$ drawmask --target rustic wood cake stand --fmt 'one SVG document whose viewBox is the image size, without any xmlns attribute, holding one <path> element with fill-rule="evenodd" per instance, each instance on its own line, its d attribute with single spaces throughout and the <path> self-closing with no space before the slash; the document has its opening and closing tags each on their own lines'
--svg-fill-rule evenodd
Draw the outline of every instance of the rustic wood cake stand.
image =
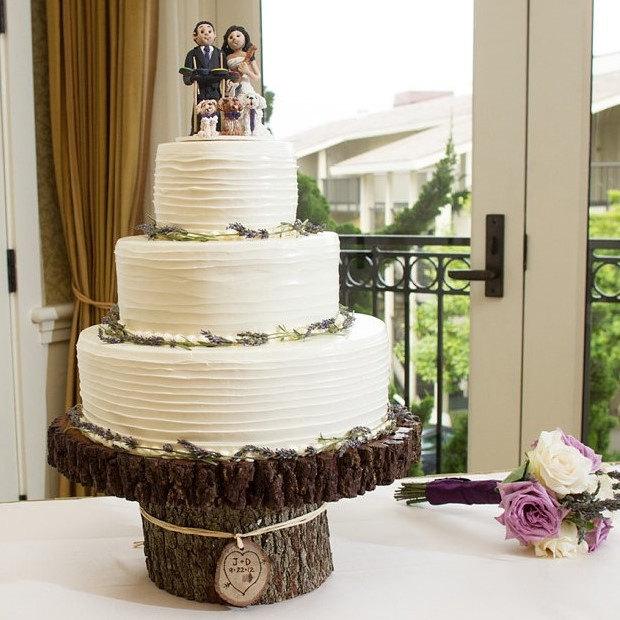
<svg viewBox="0 0 620 620">
<path fill-rule="evenodd" d="M 214 463 L 191 459 L 145 457 L 94 442 L 72 426 L 64 414 L 54 421 L 48 431 L 48 463 L 71 480 L 91 487 L 97 492 L 137 501 L 149 515 L 176 525 L 231 532 L 247 532 L 263 526 L 285 521 L 312 511 L 324 503 L 357 496 L 406 475 L 409 465 L 420 458 L 420 424 L 406 419 L 398 420 L 399 428 L 390 436 L 339 452 L 320 452 L 314 455 L 246 461 L 224 460 Z M 214 586 L 215 566 L 224 546 L 231 541 L 167 531 L 143 518 L 144 546 L 149 577 L 159 587 L 175 595 L 203 602 L 223 603 Z M 333 570 L 327 516 L 324 512 L 307 523 L 261 535 L 257 541 L 271 559 L 271 579 L 258 603 L 271 603 L 298 596 L 317 588 Z"/>
</svg>

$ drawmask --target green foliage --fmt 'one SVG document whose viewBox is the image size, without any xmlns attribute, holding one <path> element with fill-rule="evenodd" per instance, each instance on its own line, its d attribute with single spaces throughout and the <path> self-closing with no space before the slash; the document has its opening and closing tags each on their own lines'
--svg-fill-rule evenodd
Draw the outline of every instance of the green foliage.
<svg viewBox="0 0 620 620">
<path fill-rule="evenodd" d="M 444 359 L 444 384 L 451 393 L 458 390 L 460 382 L 468 376 L 469 366 L 469 297 L 463 296 L 445 296 L 444 301 L 443 327 Z M 423 381 L 434 382 L 436 378 L 437 329 L 438 325 L 437 313 L 438 309 L 437 298 L 417 305 L 416 336 L 417 340 L 414 352 L 414 361 L 417 373 Z M 395 347 L 395 351 L 400 361 L 404 363 L 404 344 L 400 342 Z"/>
<path fill-rule="evenodd" d="M 616 189 L 613 189 L 608 191 L 608 201 L 610 205 L 619 204 L 620 204 L 620 190 Z"/>
<path fill-rule="evenodd" d="M 263 95 L 266 101 L 266 107 L 263 112 L 263 120 L 265 125 L 268 125 L 273 112 L 275 93 L 267 88 L 267 86 L 263 86 Z"/>
<path fill-rule="evenodd" d="M 417 462 L 412 464 L 407 474 L 408 477 L 421 477 L 425 476 L 425 475 L 421 462 Z"/>
<path fill-rule="evenodd" d="M 333 230 L 339 234 L 360 234 L 361 230 L 356 226 L 352 223 L 348 222 L 347 223 L 335 224 L 335 228 L 329 230 Z"/>
<path fill-rule="evenodd" d="M 594 302 L 591 307 L 590 365 L 589 390 L 588 435 L 586 442 L 597 452 L 603 454 L 608 460 L 613 456 L 609 451 L 609 433 L 617 424 L 617 418 L 610 414 L 610 401 L 620 386 L 620 308 L 615 303 L 598 303 Z M 589 225 L 589 238 L 620 238 L 620 192 L 610 192 L 611 209 L 605 213 L 591 215 Z M 600 269 L 596 281 L 599 288 L 605 291 L 616 291 L 620 289 L 620 276 L 617 269 Z M 616 254 L 619 252 L 607 251 L 608 254 Z M 603 250 L 596 253 L 604 254 Z"/>
<path fill-rule="evenodd" d="M 330 207 L 327 201 L 319 189 L 315 179 L 298 171 L 297 176 L 298 197 L 297 218 L 303 221 L 308 220 L 314 224 L 326 226 L 333 221 L 330 216 Z"/>
<path fill-rule="evenodd" d="M 447 204 L 454 203 L 452 191 L 455 179 L 454 170 L 456 163 L 456 154 L 451 136 L 446 145 L 444 157 L 438 162 L 429 181 L 422 186 L 416 203 L 397 214 L 393 223 L 383 228 L 378 234 L 406 234 L 413 235 L 427 233 L 432 228 L 435 218 L 439 213 L 441 208 Z M 457 203 L 461 200 L 462 196 L 458 196 Z"/>
<path fill-rule="evenodd" d="M 466 208 L 469 208 L 471 204 L 471 192 L 466 189 L 454 192 L 453 192 L 451 196 L 451 202 L 452 210 L 455 214 Z"/>
<path fill-rule="evenodd" d="M 431 396 L 427 396 L 422 399 L 410 405 L 410 411 L 415 414 L 419 417 L 421 421 L 423 426 L 427 425 L 432 413 L 434 401 L 434 398 Z"/>
<path fill-rule="evenodd" d="M 417 415 L 421 420 L 423 427 L 428 424 L 428 422 L 432 413 L 433 405 L 434 400 L 432 396 L 428 396 L 414 403 L 410 404 L 409 408 L 411 412 Z M 425 475 L 421 462 L 419 462 L 412 465 L 407 474 L 410 477 L 419 477 Z"/>
<path fill-rule="evenodd" d="M 313 223 L 322 226 L 327 230 L 336 232 L 339 234 L 360 234 L 360 229 L 350 223 L 338 224 L 333 220 L 330 214 L 330 206 L 323 194 L 321 192 L 315 179 L 298 171 L 297 175 L 298 195 L 297 218 L 303 221 L 308 220 Z"/>
<path fill-rule="evenodd" d="M 614 198 L 614 202 L 606 213 L 594 213 L 590 215 L 589 222 L 589 234 L 590 238 L 620 238 L 620 190 L 613 190 Z M 615 195 L 618 194 L 617 201 Z M 610 190 L 610 195 L 613 193 Z"/>
<path fill-rule="evenodd" d="M 452 415 L 452 427 L 454 433 L 444 449 L 442 461 L 442 473 L 455 473 L 467 471 L 467 447 L 468 425 L 468 417 L 467 412 L 460 412 Z"/>
</svg>

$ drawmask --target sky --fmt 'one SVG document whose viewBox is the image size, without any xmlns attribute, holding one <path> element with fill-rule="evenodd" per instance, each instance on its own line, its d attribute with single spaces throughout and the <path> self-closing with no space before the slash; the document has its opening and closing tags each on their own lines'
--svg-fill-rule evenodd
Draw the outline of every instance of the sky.
<svg viewBox="0 0 620 620">
<path fill-rule="evenodd" d="M 276 137 L 282 138 L 328 121 L 351 117 L 361 113 L 391 108 L 395 93 L 410 90 L 452 90 L 459 94 L 471 92 L 473 31 L 473 0 L 381 0 L 382 11 L 377 11 L 377 0 L 313 0 L 310 4 L 287 0 L 262 0 L 263 46 L 263 82 L 276 96 L 271 127 Z"/>
<path fill-rule="evenodd" d="M 263 79 L 266 86 L 276 94 L 274 112 L 270 125 L 276 138 L 283 138 L 318 125 L 392 107 L 394 94 L 408 90 L 448 90 L 458 94 L 472 93 L 473 24 L 474 0 L 383 0 L 380 4 L 373 0 L 314 0 L 310 4 L 290 0 L 262 0 L 263 42 Z M 620 0 L 594 0 L 594 27 L 593 50 L 595 56 L 603 56 L 599 67 L 620 68 Z"/>
</svg>

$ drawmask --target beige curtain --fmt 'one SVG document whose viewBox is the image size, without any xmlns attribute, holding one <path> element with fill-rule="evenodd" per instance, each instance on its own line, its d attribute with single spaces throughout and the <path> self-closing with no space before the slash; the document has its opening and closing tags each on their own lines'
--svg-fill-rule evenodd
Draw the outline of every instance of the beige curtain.
<svg viewBox="0 0 620 620">
<path fill-rule="evenodd" d="M 69 260 L 75 301 L 69 352 L 66 400 L 67 409 L 77 403 L 79 391 L 75 347 L 80 331 L 98 322 L 117 296 L 113 247 L 119 237 L 133 233 L 135 225 L 141 220 L 148 162 L 152 99 L 157 50 L 158 0 L 47 0 L 47 23 L 51 126 L 55 174 L 62 222 Z M 60 496 L 85 493 L 63 478 L 60 484 Z"/>
</svg>

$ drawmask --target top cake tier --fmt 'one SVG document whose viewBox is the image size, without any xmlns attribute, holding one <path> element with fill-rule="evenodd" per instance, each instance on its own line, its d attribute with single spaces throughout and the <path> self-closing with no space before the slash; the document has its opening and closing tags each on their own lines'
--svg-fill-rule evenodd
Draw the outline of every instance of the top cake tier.
<svg viewBox="0 0 620 620">
<path fill-rule="evenodd" d="M 225 229 L 231 222 L 239 222 L 248 227 L 272 229 L 284 222 L 294 222 L 297 204 L 296 162 L 290 143 L 273 140 L 223 140 L 183 141 L 159 144 L 155 167 L 154 206 L 155 218 L 158 225 L 175 224 L 193 232 L 211 232 Z"/>
</svg>

